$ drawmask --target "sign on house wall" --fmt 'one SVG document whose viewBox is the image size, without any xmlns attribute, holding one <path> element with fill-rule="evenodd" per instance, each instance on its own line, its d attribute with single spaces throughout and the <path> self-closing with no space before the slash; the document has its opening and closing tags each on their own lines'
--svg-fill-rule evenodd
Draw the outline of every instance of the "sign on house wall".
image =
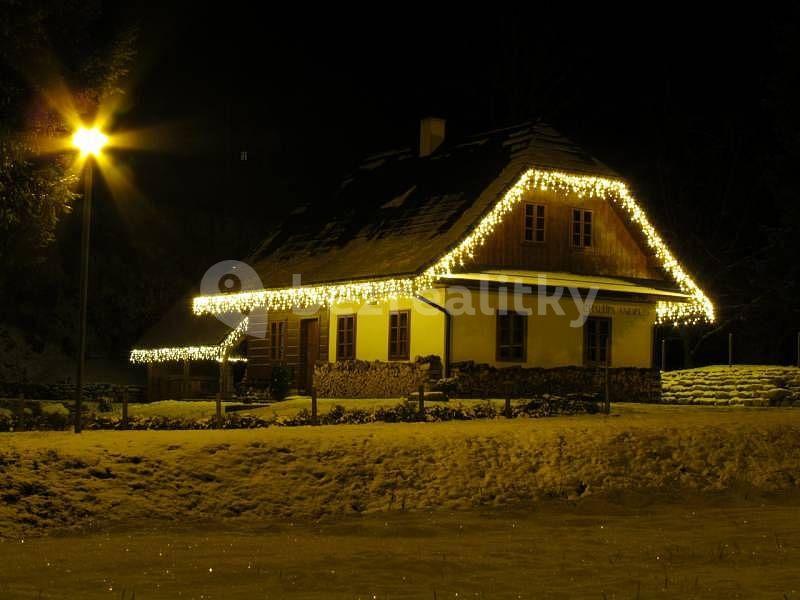
<svg viewBox="0 0 800 600">
<path fill-rule="evenodd" d="M 650 306 L 644 305 L 631 305 L 617 304 L 593 303 L 590 313 L 594 315 L 603 315 L 612 316 L 619 315 L 639 317 L 646 317 L 652 314 Z"/>
</svg>

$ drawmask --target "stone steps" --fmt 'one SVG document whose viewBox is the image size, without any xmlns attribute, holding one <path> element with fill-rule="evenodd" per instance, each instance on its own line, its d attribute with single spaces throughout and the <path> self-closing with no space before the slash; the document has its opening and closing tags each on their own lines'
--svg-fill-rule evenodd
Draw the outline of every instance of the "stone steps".
<svg viewBox="0 0 800 600">
<path fill-rule="evenodd" d="M 800 369 L 793 367 L 759 366 L 737 366 L 731 367 L 714 366 L 703 368 L 662 373 L 662 402 L 680 404 L 723 405 L 768 406 L 800 406 Z"/>
</svg>

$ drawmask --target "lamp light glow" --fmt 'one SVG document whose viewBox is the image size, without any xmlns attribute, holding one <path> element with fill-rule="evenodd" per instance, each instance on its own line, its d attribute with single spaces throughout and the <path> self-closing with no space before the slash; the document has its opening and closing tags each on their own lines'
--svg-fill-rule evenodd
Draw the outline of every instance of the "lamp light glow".
<svg viewBox="0 0 800 600">
<path fill-rule="evenodd" d="M 97 128 L 87 128 L 81 127 L 74 133 L 72 141 L 74 146 L 80 150 L 82 154 L 97 155 L 108 142 L 108 136 L 103 133 Z"/>
</svg>

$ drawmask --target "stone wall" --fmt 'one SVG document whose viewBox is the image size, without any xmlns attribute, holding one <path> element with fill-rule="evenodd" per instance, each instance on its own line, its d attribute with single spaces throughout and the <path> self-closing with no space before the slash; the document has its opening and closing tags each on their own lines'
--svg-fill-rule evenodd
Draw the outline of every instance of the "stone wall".
<svg viewBox="0 0 800 600">
<path fill-rule="evenodd" d="M 332 398 L 366 398 L 403 397 L 414 392 L 424 383 L 428 389 L 444 391 L 450 398 L 504 398 L 507 392 L 516 398 L 536 397 L 546 394 L 564 396 L 568 394 L 604 394 L 604 370 L 579 367 L 539 368 L 526 368 L 518 367 L 498 368 L 470 362 L 452 364 L 450 379 L 440 379 L 441 365 L 438 357 L 424 357 L 412 363 L 368 361 L 319 362 L 315 369 L 314 381 L 318 396 Z M 611 368 L 609 372 L 609 388 L 612 401 L 656 402 L 660 400 L 660 376 L 657 370 L 637 368 Z"/>
<path fill-rule="evenodd" d="M 74 399 L 75 391 L 75 385 L 70 383 L 51 384 L 19 383 L 0 382 L 0 397 L 15 398 L 23 397 L 27 399 L 68 401 Z M 127 387 L 129 402 L 145 402 L 145 391 L 143 386 L 130 385 L 124 386 L 107 383 L 85 383 L 82 396 L 86 400 L 96 401 L 100 398 L 115 398 L 115 390 Z"/>
<path fill-rule="evenodd" d="M 482 364 L 466 362 L 452 365 L 450 378 L 439 382 L 436 387 L 447 392 L 450 397 L 461 398 L 475 398 L 504 397 L 507 393 L 516 398 L 534 397 L 544 394 L 564 395 L 577 393 L 604 394 L 604 369 L 578 367 L 532 368 L 515 367 L 497 368 Z M 632 368 L 609 368 L 609 388 L 611 400 L 617 402 L 658 402 L 660 398 L 660 375 L 656 369 Z"/>
<path fill-rule="evenodd" d="M 404 397 L 418 389 L 421 384 L 426 384 L 433 378 L 438 378 L 441 373 L 441 363 L 439 357 L 421 357 L 410 363 L 400 362 L 366 361 L 357 360 L 336 362 L 320 362 L 315 366 L 314 381 L 318 396 L 329 398 L 379 398 Z"/>
</svg>

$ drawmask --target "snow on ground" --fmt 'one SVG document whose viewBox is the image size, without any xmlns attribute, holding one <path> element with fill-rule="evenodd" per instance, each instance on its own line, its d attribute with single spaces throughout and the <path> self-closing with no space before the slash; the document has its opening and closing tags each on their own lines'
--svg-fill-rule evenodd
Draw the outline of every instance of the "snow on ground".
<svg viewBox="0 0 800 600">
<path fill-rule="evenodd" d="M 590 416 L 416 424 L 412 423 L 210 431 L 95 431 L 77 436 L 68 432 L 0 433 L 0 536 L 11 538 L 63 527 L 92 528 L 157 520 L 188 522 L 289 522 L 365 513 L 507 506 L 551 498 L 614 497 L 631 492 L 670 495 L 679 493 L 796 494 L 800 477 L 800 410 L 642 405 L 618 405 L 613 408 L 618 417 Z"/>
<path fill-rule="evenodd" d="M 216 413 L 216 402 L 212 400 L 165 400 L 151 403 L 130 403 L 128 409 L 129 416 L 133 418 L 163 417 L 193 419 L 212 418 Z M 122 404 L 114 402 L 113 407 L 114 415 L 122 417 Z M 222 401 L 223 411 L 225 406 L 235 403 Z"/>
<path fill-rule="evenodd" d="M 318 524 L 284 523 L 265 525 L 252 522 L 203 527 L 151 527 L 134 522 L 126 528 L 83 535 L 56 536 L 0 542 L 0 599 L 83 600 L 149 600 L 183 598 L 229 600 L 283 598 L 326 600 L 473 599 L 480 600 L 554 598 L 634 599 L 639 598 L 720 598 L 766 598 L 797 600 L 797 567 L 800 562 L 800 513 L 796 506 L 743 503 L 710 506 L 689 501 L 623 508 L 591 499 L 580 503 L 546 503 L 520 510 L 504 509 L 377 514 Z"/>
</svg>

